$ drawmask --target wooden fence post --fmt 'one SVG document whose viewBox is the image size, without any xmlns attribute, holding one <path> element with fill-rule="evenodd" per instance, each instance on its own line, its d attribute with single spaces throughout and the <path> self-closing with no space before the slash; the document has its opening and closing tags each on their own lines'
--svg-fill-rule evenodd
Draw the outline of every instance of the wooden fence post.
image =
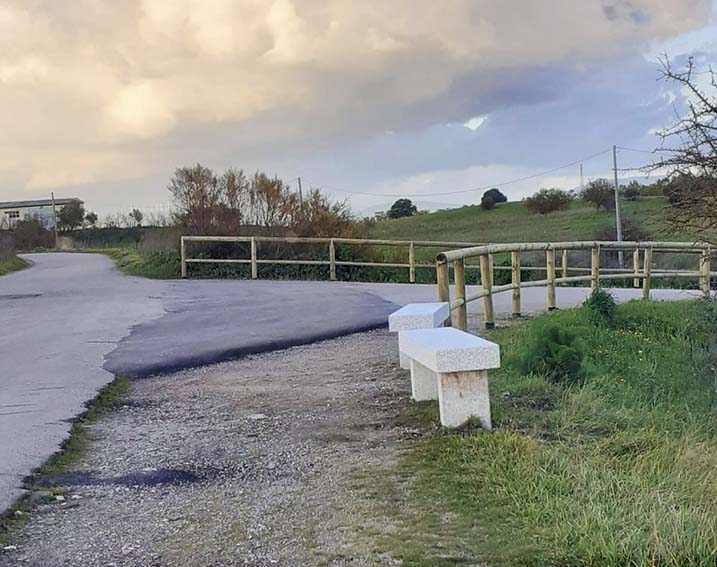
<svg viewBox="0 0 717 567">
<path fill-rule="evenodd" d="M 409 247 L 409 283 L 415 283 L 415 250 L 414 243 L 415 242 L 411 241 Z"/>
<path fill-rule="evenodd" d="M 647 300 L 650 298 L 650 294 L 651 280 L 650 276 L 651 272 L 652 252 L 652 247 L 647 247 L 644 252 L 643 268 L 644 272 L 643 281 L 642 295 L 643 299 Z"/>
<path fill-rule="evenodd" d="M 180 244 L 181 266 L 181 277 L 186 279 L 187 275 L 186 249 L 186 243 L 183 235 L 180 240 Z"/>
<path fill-rule="evenodd" d="M 465 272 L 464 261 L 463 259 L 458 259 L 454 261 L 454 276 L 455 296 L 456 302 L 462 302 L 462 304 L 458 305 L 455 311 L 455 319 L 453 326 L 460 330 L 465 331 L 467 330 L 467 306 L 465 301 L 466 297 Z"/>
<path fill-rule="evenodd" d="M 563 278 L 567 278 L 568 276 L 568 252 L 567 248 L 562 250 L 561 265 L 561 273 Z"/>
<path fill-rule="evenodd" d="M 257 245 L 256 241 L 253 236 L 251 239 L 251 275 L 252 279 L 258 279 L 257 251 Z"/>
<path fill-rule="evenodd" d="M 329 249 L 330 273 L 330 281 L 336 281 L 336 261 L 335 244 L 333 239 L 330 240 Z"/>
<path fill-rule="evenodd" d="M 485 325 L 487 329 L 491 329 L 495 327 L 493 302 L 492 293 L 492 270 L 490 264 L 491 256 L 484 254 L 480 256 L 480 264 L 481 282 L 483 290 L 488 292 L 483 298 L 484 314 Z"/>
<path fill-rule="evenodd" d="M 633 274 L 634 272 L 633 287 L 638 289 L 640 286 L 639 272 L 640 264 L 640 252 L 638 247 L 633 253 Z"/>
<path fill-rule="evenodd" d="M 547 288 L 547 294 L 548 310 L 551 311 L 556 309 L 556 300 L 555 277 L 555 251 L 551 246 L 546 252 L 546 263 L 547 279 L 548 283 Z"/>
<path fill-rule="evenodd" d="M 489 281 L 491 282 L 491 288 L 492 290 L 492 285 L 494 281 L 494 256 L 491 252 L 488 256 L 490 275 Z"/>
<path fill-rule="evenodd" d="M 708 299 L 710 296 L 711 287 L 710 282 L 710 256 L 711 252 L 710 247 L 705 247 L 702 252 L 700 260 L 700 270 L 701 274 L 700 281 L 700 286 L 704 297 Z"/>
<path fill-rule="evenodd" d="M 591 288 L 594 292 L 599 286 L 599 274 L 600 252 L 600 248 L 598 244 L 594 244 L 591 255 Z"/>
<path fill-rule="evenodd" d="M 512 292 L 512 317 L 521 317 L 521 291 L 520 287 L 521 279 L 520 251 L 512 251 L 511 256 Z"/>
<path fill-rule="evenodd" d="M 448 267 L 447 262 L 436 262 L 436 275 L 438 291 L 438 302 L 448 302 L 450 305 L 450 287 Z M 447 322 L 448 327 L 452 325 L 452 314 L 449 310 L 449 318 Z"/>
</svg>

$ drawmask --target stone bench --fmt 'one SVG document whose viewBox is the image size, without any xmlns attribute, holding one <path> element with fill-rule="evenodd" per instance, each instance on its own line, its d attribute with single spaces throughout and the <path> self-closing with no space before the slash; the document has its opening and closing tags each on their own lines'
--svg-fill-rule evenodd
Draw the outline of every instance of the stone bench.
<svg viewBox="0 0 717 567">
<path fill-rule="evenodd" d="M 412 394 L 415 401 L 438 399 L 441 424 L 447 427 L 459 427 L 471 418 L 477 418 L 484 429 L 491 430 L 490 400 L 488 386 L 488 369 L 500 367 L 500 350 L 497 344 L 456 329 L 448 327 L 442 328 L 416 330 L 403 332 L 401 345 L 406 355 L 410 358 Z"/>
<path fill-rule="evenodd" d="M 405 354 L 401 346 L 402 342 L 402 335 L 404 331 L 422 329 L 429 329 L 441 327 L 450 316 L 449 304 L 446 302 L 437 302 L 435 303 L 419 303 L 409 304 L 389 315 L 389 331 L 398 333 L 400 365 L 402 369 L 410 369 L 410 360 Z"/>
</svg>

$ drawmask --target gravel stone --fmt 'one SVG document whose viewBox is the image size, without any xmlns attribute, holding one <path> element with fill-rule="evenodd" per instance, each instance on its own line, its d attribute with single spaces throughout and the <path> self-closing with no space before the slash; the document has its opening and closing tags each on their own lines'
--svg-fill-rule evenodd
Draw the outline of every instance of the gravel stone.
<svg viewBox="0 0 717 567">
<path fill-rule="evenodd" d="M 376 331 L 132 382 L 128 398 L 115 412 L 90 427 L 91 447 L 73 470 L 40 481 L 64 491 L 66 502 L 31 506 L 28 522 L 17 526 L 11 535 L 14 546 L 0 554 L 0 567 L 23 565 L 39 567 L 149 566 L 156 567 L 301 565 L 391 565 L 401 563 L 388 554 L 375 552 L 371 534 L 394 531 L 371 490 L 371 475 L 391 474 L 403 444 L 416 436 L 416 431 L 399 426 L 396 418 L 408 402 L 410 388 L 407 374 L 399 369 L 396 338 L 385 331 Z"/>
</svg>

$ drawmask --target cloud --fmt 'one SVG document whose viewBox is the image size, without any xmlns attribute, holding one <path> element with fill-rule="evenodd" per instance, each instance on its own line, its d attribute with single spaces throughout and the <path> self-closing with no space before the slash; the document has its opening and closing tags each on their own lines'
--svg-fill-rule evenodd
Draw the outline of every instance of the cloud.
<svg viewBox="0 0 717 567">
<path fill-rule="evenodd" d="M 404 0 L 356 2 L 352 0 L 76 0 L 70 4 L 47 0 L 6 0 L 0 8 L 0 146 L 6 157 L 0 160 L 0 180 L 26 187 L 52 187 L 73 179 L 89 182 L 110 181 L 158 172 L 205 155 L 251 155 L 257 161 L 269 159 L 278 147 L 292 146 L 303 152 L 364 139 L 389 130 L 400 131 L 465 120 L 515 105 L 531 104 L 561 96 L 561 80 L 542 84 L 540 77 L 579 77 L 592 64 L 613 60 L 653 42 L 701 27 L 710 15 L 711 0 L 546 0 L 542 2 L 475 0 Z M 52 175 L 43 164 L 53 164 Z"/>
</svg>

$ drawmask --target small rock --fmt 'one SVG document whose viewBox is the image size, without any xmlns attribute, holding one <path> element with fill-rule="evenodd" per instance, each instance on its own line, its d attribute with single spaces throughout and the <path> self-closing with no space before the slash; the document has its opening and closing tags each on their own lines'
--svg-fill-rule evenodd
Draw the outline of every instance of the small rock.
<svg viewBox="0 0 717 567">
<path fill-rule="evenodd" d="M 17 550 L 17 546 L 13 545 L 3 546 L 3 551 L 8 552 L 15 551 Z"/>
<path fill-rule="evenodd" d="M 253 420 L 263 420 L 268 418 L 268 416 L 262 413 L 257 413 L 248 416 L 248 419 Z"/>
<path fill-rule="evenodd" d="M 55 498 L 56 501 L 60 502 L 64 502 L 66 500 L 64 496 L 62 495 L 56 495 Z"/>
<path fill-rule="evenodd" d="M 14 513 L 14 514 L 16 517 L 20 517 L 24 515 L 24 512 L 20 510 L 16 510 Z"/>
</svg>

